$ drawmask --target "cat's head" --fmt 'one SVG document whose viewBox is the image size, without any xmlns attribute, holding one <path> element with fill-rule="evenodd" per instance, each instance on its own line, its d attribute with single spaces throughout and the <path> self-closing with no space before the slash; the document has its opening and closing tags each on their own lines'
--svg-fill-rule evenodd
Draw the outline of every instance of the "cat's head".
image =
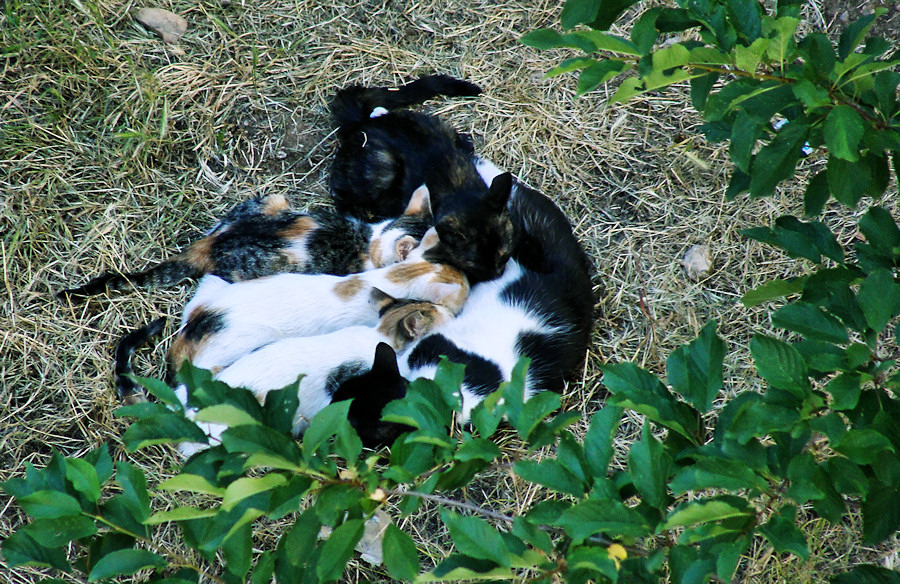
<svg viewBox="0 0 900 584">
<path fill-rule="evenodd" d="M 507 207 L 512 187 L 512 177 L 510 173 L 505 173 L 494 178 L 489 189 L 474 205 L 462 198 L 449 198 L 441 203 L 441 209 L 435 225 L 440 242 L 424 256 L 430 261 L 452 265 L 463 271 L 472 284 L 497 278 L 501 275 L 517 243 L 518 234 Z"/>
<path fill-rule="evenodd" d="M 373 226 L 373 235 L 369 248 L 369 259 L 374 269 L 394 264 L 405 260 L 409 254 L 419 243 L 425 233 L 433 225 L 433 217 L 430 202 L 429 190 L 423 185 L 414 191 L 404 213 L 398 218 L 386 220 Z"/>
<path fill-rule="evenodd" d="M 392 347 L 396 350 L 402 350 L 408 343 L 429 333 L 453 318 L 453 313 L 447 308 L 427 302 L 397 300 L 384 311 L 377 329 L 389 340 Z"/>
<path fill-rule="evenodd" d="M 404 397 L 406 393 L 407 380 L 400 375 L 395 352 L 387 343 L 382 342 L 377 345 L 371 370 L 363 374 L 351 378 L 343 382 L 332 396 L 332 402 L 354 399 L 349 409 L 348 419 L 357 432 L 365 446 L 372 448 L 392 442 L 402 433 L 413 429 L 403 424 L 381 421 L 382 412 L 385 405 L 391 401 Z"/>
</svg>

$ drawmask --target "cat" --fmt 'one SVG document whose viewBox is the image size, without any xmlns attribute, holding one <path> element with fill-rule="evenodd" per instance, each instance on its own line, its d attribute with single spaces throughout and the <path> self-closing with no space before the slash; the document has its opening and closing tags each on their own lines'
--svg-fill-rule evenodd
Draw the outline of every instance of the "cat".
<svg viewBox="0 0 900 584">
<path fill-rule="evenodd" d="M 566 380 L 583 361 L 589 342 L 594 304 L 589 260 L 574 234 L 570 223 L 560 209 L 545 195 L 517 180 L 509 204 L 510 215 L 522 233 L 522 239 L 508 262 L 500 278 L 474 285 L 463 309 L 456 317 L 408 346 L 398 357 L 400 373 L 406 378 L 433 378 L 441 355 L 466 366 L 462 391 L 461 420 L 468 420 L 471 410 L 488 394 L 510 379 L 513 367 L 522 356 L 531 359 L 525 385 L 525 399 L 542 390 L 562 391 Z M 478 168 L 487 184 L 501 171 L 488 161 L 479 161 Z"/>
<path fill-rule="evenodd" d="M 436 228 L 442 243 L 427 256 L 432 261 L 450 264 L 464 271 L 472 284 L 499 277 L 517 242 L 518 234 L 507 207 L 513 183 L 511 175 L 503 172 L 485 184 L 477 170 L 473 143 L 435 116 L 402 109 L 439 95 L 470 96 L 480 94 L 480 87 L 445 75 L 431 75 L 396 88 L 352 86 L 339 90 L 330 102 L 330 111 L 337 128 L 337 147 L 331 173 L 330 189 L 335 205 L 341 212 L 369 220 L 391 216 L 404 207 L 414 189 L 423 184 L 427 185 Z"/>
<path fill-rule="evenodd" d="M 230 284 L 214 276 L 205 276 L 192 299 L 185 308 L 181 327 L 169 350 L 170 362 L 175 369 L 186 359 L 196 366 L 216 372 L 229 365 L 241 356 L 262 346 L 285 337 L 321 334 L 356 325 L 374 326 L 379 318 L 379 310 L 394 298 L 423 300 L 444 306 L 454 314 L 460 310 L 470 288 L 464 274 L 449 266 L 431 263 L 423 259 L 424 254 L 440 242 L 432 227 L 423 237 L 419 246 L 410 251 L 406 259 L 394 265 L 347 276 L 283 274 Z"/>
<path fill-rule="evenodd" d="M 427 189 L 423 186 L 416 190 L 398 217 L 370 224 L 332 212 L 320 211 L 302 213 L 292 210 L 283 195 L 277 194 L 250 199 L 234 206 L 206 236 L 196 241 L 184 252 L 139 272 L 126 274 L 108 273 L 95 278 L 81 286 L 59 292 L 57 297 L 78 299 L 112 290 L 172 285 L 188 278 L 198 278 L 206 274 L 215 275 L 231 283 L 282 273 L 299 273 L 345 275 L 390 265 L 403 260 L 431 225 L 432 219 Z"/>
<path fill-rule="evenodd" d="M 286 338 L 264 346 L 243 356 L 213 376 L 231 387 L 242 387 L 252 391 L 262 404 L 269 391 L 287 386 L 303 375 L 298 385 L 299 406 L 295 416 L 294 435 L 302 434 L 312 417 L 330 403 L 353 398 L 349 418 L 366 447 L 375 447 L 387 443 L 409 428 L 402 424 L 388 423 L 368 424 L 368 419 L 375 412 L 377 421 L 385 404 L 405 394 L 406 380 L 399 375 L 395 351 L 454 316 L 448 309 L 431 303 L 398 301 L 386 308 L 376 327 L 351 326 L 325 335 Z M 165 319 L 161 318 L 124 336 L 117 347 L 115 362 L 116 384 L 120 397 L 129 404 L 147 401 L 143 389 L 128 376 L 132 373 L 131 357 L 136 349 L 162 330 Z M 226 427 L 220 424 L 199 423 L 215 443 Z M 198 443 L 182 443 L 178 448 L 186 458 L 206 446 Z M 188 406 L 187 387 L 180 384 L 174 391 L 184 405 Z M 188 407 L 187 415 L 192 418 L 197 412 Z"/>
</svg>

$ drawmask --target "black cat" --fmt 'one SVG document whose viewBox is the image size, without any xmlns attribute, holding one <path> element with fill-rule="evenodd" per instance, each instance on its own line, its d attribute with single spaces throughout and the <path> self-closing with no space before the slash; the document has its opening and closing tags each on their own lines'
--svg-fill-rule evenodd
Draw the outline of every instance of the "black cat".
<svg viewBox="0 0 900 584">
<path fill-rule="evenodd" d="M 339 91 L 329 104 L 337 129 L 338 145 L 332 169 L 330 189 L 339 211 L 369 220 L 390 216 L 402 209 L 414 189 L 424 184 L 428 187 L 432 209 L 441 245 L 432 251 L 429 260 L 453 265 L 466 273 L 472 283 L 493 279 L 499 276 L 517 241 L 517 233 L 506 209 L 512 184 L 511 174 L 502 174 L 486 185 L 478 173 L 472 142 L 435 116 L 401 109 L 439 95 L 470 96 L 480 94 L 480 89 L 471 83 L 443 75 L 425 77 L 397 88 L 352 86 Z"/>
</svg>

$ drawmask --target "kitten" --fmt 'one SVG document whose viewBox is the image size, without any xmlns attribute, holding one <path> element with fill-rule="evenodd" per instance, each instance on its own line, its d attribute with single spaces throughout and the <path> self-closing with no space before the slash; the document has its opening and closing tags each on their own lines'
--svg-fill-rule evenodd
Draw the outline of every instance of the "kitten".
<svg viewBox="0 0 900 584">
<path fill-rule="evenodd" d="M 328 334 L 306 337 L 291 337 L 274 342 L 245 355 L 216 374 L 216 378 L 233 387 L 243 387 L 253 391 L 262 403 L 267 392 L 293 383 L 302 374 L 298 389 L 300 405 L 295 418 L 294 434 L 302 434 L 311 418 L 329 403 L 352 397 L 362 398 L 356 409 L 369 402 L 367 414 L 380 416 L 381 406 L 405 393 L 405 386 L 399 375 L 393 351 L 401 349 L 412 340 L 453 318 L 452 312 L 443 307 L 424 302 L 399 303 L 387 309 L 376 327 L 352 326 Z M 391 431 L 365 432 L 368 444 L 377 445 L 376 436 L 390 436 Z M 364 383 L 384 380 L 389 377 L 389 384 L 365 387 Z M 382 348 L 380 361 L 377 348 L 384 344 L 392 355 L 389 360 Z M 394 360 L 393 375 L 389 364 L 390 360 Z"/>
<path fill-rule="evenodd" d="M 370 224 L 332 212 L 318 211 L 306 214 L 292 210 L 283 196 L 279 194 L 254 198 L 236 205 L 205 237 L 196 241 L 184 252 L 139 272 L 126 274 L 108 273 L 95 278 L 80 287 L 61 291 L 56 295 L 61 298 L 81 298 L 111 290 L 172 285 L 186 279 L 211 274 L 230 282 L 242 281 L 280 273 L 299 273 L 344 275 L 393 264 L 404 259 L 411 249 L 415 247 L 432 222 L 427 188 L 419 187 L 398 217 Z"/>
<path fill-rule="evenodd" d="M 562 391 L 565 382 L 583 360 L 588 346 L 592 322 L 593 300 L 590 263 L 561 210 L 547 196 L 517 181 L 510 202 L 510 214 L 522 233 L 521 241 L 500 278 L 473 286 L 467 302 L 457 317 L 407 347 L 399 356 L 400 373 L 409 380 L 421 377 L 433 378 L 440 356 L 445 355 L 452 361 L 466 365 L 462 394 L 462 419 L 467 420 L 473 407 L 503 382 L 510 379 L 513 367 L 522 356 L 531 358 L 525 386 L 525 399 L 542 390 Z M 478 168 L 488 183 L 499 171 L 490 162 L 481 161 Z"/>
<path fill-rule="evenodd" d="M 464 271 L 472 284 L 498 277 L 516 244 L 517 232 L 507 209 L 512 183 L 511 175 L 505 174 L 486 184 L 476 169 L 472 142 L 435 116 L 407 110 L 397 110 L 439 95 L 477 95 L 481 90 L 473 84 L 442 75 L 427 76 L 397 88 L 372 88 L 353 86 L 338 91 L 329 105 L 337 130 L 338 145 L 332 169 L 330 188 L 337 208 L 343 212 L 368 220 L 389 216 L 398 212 L 409 199 L 414 189 L 424 183 L 429 188 L 431 205 L 441 244 L 431 252 L 430 259 L 452 265 Z"/>
<path fill-rule="evenodd" d="M 433 227 L 423 237 L 421 244 L 410 252 L 406 260 L 395 265 L 346 276 L 283 274 L 231 284 L 213 276 L 206 276 L 185 308 L 182 325 L 170 349 L 170 361 L 176 369 L 183 360 L 190 360 L 195 366 L 217 372 L 248 352 L 285 337 L 322 334 L 355 325 L 376 326 L 380 310 L 390 298 L 419 299 L 444 306 L 454 313 L 459 311 L 468 293 L 469 286 L 464 275 L 454 268 L 425 261 L 422 256 L 440 242 Z"/>
</svg>

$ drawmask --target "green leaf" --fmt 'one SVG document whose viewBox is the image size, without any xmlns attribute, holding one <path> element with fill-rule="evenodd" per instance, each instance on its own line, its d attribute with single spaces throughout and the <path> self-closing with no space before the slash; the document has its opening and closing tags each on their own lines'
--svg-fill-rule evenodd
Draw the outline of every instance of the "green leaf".
<svg viewBox="0 0 900 584">
<path fill-rule="evenodd" d="M 649 421 L 644 421 L 641 440 L 632 444 L 628 454 L 628 466 L 634 485 L 647 503 L 655 508 L 664 508 L 668 500 L 666 482 L 669 468 L 672 462 L 671 458 L 663 449 L 663 445 L 652 434 Z"/>
<path fill-rule="evenodd" d="M 667 360 L 666 365 L 668 381 L 684 398 L 689 403 L 701 412 L 708 412 L 712 407 L 713 401 L 723 385 L 723 374 L 722 367 L 725 351 L 725 345 L 716 333 L 716 321 L 710 321 L 701 330 L 696 339 L 676 349 Z"/>
<path fill-rule="evenodd" d="M 267 392 L 265 398 L 263 409 L 263 423 L 268 427 L 276 431 L 289 434 L 293 429 L 296 414 L 299 407 L 299 398 L 298 387 L 301 379 L 281 389 Z"/>
<path fill-rule="evenodd" d="M 769 540 L 776 552 L 786 552 L 791 553 L 804 560 L 809 559 L 809 550 L 803 532 L 794 524 L 793 519 L 797 508 L 790 506 L 786 506 L 773 515 L 768 522 L 757 529 Z"/>
<path fill-rule="evenodd" d="M 690 92 L 692 104 L 695 110 L 700 111 L 704 110 L 710 92 L 720 74 L 715 72 L 691 78 L 690 83 Z M 695 64 L 700 62 L 692 50 L 691 59 Z"/>
<path fill-rule="evenodd" d="M 610 405 L 605 405 L 602 409 L 592 415 L 587 433 L 584 440 L 585 459 L 589 470 L 594 477 L 605 477 L 607 473 L 607 468 L 614 452 L 613 447 L 613 438 L 621 421 L 623 409 Z"/>
<path fill-rule="evenodd" d="M 259 557 L 251 575 L 250 584 L 271 584 L 275 566 L 276 558 L 271 550 L 265 550 Z"/>
<path fill-rule="evenodd" d="M 860 464 L 869 464 L 877 460 L 880 453 L 886 450 L 891 452 L 895 451 L 889 440 L 882 434 L 872 429 L 866 428 L 862 429 L 851 429 L 833 446 L 835 450 Z"/>
<path fill-rule="evenodd" d="M 541 529 L 536 525 L 521 515 L 514 518 L 511 533 L 526 543 L 549 554 L 553 553 L 553 544 L 547 532 Z"/>
<path fill-rule="evenodd" d="M 825 389 L 832 397 L 832 408 L 837 411 L 846 410 L 850 410 L 856 407 L 861 393 L 861 378 L 858 373 L 850 372 L 844 372 L 836 376 L 825 385 Z"/>
<path fill-rule="evenodd" d="M 229 428 L 222 434 L 222 444 L 229 453 L 242 452 L 256 456 L 260 454 L 269 454 L 281 459 L 289 465 L 300 459 L 300 453 L 295 441 L 289 436 L 261 425 L 253 426 L 248 425 Z M 349 401 L 331 405 L 345 404 L 349 407 Z"/>
<path fill-rule="evenodd" d="M 568 573 L 583 571 L 599 573 L 614 582 L 618 579 L 618 569 L 617 565 L 610 555 L 606 548 L 591 546 L 574 546 L 567 551 L 566 558 L 566 564 Z"/>
<path fill-rule="evenodd" d="M 157 489 L 167 491 L 184 491 L 196 493 L 210 494 L 220 497 L 224 495 L 225 489 L 216 486 L 209 482 L 209 480 L 202 476 L 190 474 L 179 474 L 166 480 L 157 487 Z"/>
<path fill-rule="evenodd" d="M 101 493 L 101 487 L 98 475 L 94 466 L 84 459 L 76 458 L 68 458 L 66 466 L 66 477 L 72 484 L 75 490 L 83 494 L 90 502 L 95 503 L 99 500 Z"/>
<path fill-rule="evenodd" d="M 605 60 L 593 64 L 582 70 L 577 83 L 576 91 L 576 95 L 582 95 L 590 91 L 621 73 L 625 68 L 625 62 L 614 60 Z"/>
<path fill-rule="evenodd" d="M 861 43 L 874 22 L 875 14 L 871 13 L 861 16 L 853 21 L 840 35 L 838 46 L 838 57 L 842 60 L 846 59 Z"/>
<path fill-rule="evenodd" d="M 830 584 L 900 584 L 900 574 L 893 570 L 872 564 L 858 565 L 848 572 L 834 576 L 829 580 Z"/>
<path fill-rule="evenodd" d="M 153 378 L 147 378 L 136 376 L 132 376 L 133 380 L 147 390 L 149 393 L 174 411 L 180 414 L 184 413 L 184 405 L 175 393 L 172 387 L 164 381 Z"/>
<path fill-rule="evenodd" d="M 315 507 L 311 506 L 301 513 L 291 528 L 280 537 L 276 552 L 276 567 L 282 566 L 286 567 L 288 572 L 295 573 L 301 571 L 315 549 L 318 536 L 321 528 L 321 524 L 316 513 Z"/>
<path fill-rule="evenodd" d="M 93 519 L 83 515 L 76 516 L 66 516 L 49 519 L 37 519 L 23 528 L 36 542 L 47 548 L 54 548 L 66 545 L 71 541 L 77 540 L 88 537 L 97 533 L 97 528 Z"/>
<path fill-rule="evenodd" d="M 790 431 L 800 419 L 800 413 L 794 408 L 786 408 L 774 405 L 752 401 L 741 405 L 726 432 L 726 436 L 736 439 L 740 444 L 746 444 L 751 438 L 769 435 L 775 432 Z"/>
<path fill-rule="evenodd" d="M 480 460 L 491 462 L 500 456 L 501 452 L 498 446 L 490 440 L 482 438 L 470 438 L 462 443 L 454 454 L 454 458 L 459 461 Z"/>
<path fill-rule="evenodd" d="M 863 544 L 873 545 L 880 543 L 900 530 L 900 485 L 889 485 L 873 480 L 866 498 L 862 505 L 863 527 Z"/>
<path fill-rule="evenodd" d="M 795 96 L 806 106 L 807 110 L 812 110 L 831 105 L 832 101 L 828 91 L 825 87 L 817 85 L 808 79 L 802 79 L 791 86 Z"/>
<path fill-rule="evenodd" d="M 564 39 L 563 35 L 552 29 L 543 28 L 532 31 L 524 35 L 520 38 L 520 42 L 527 46 L 543 50 L 561 47 L 568 47 L 569 45 Z"/>
<path fill-rule="evenodd" d="M 447 527 L 452 540 L 457 551 L 474 558 L 488 560 L 505 567 L 510 567 L 512 559 L 500 533 L 481 518 L 461 516 L 444 508 L 441 512 L 442 521 Z"/>
<path fill-rule="evenodd" d="M 744 499 L 732 496 L 721 496 L 705 499 L 698 499 L 679 505 L 669 515 L 662 529 L 671 529 L 675 527 L 687 527 L 726 519 L 755 516 L 755 514 Z"/>
<path fill-rule="evenodd" d="M 698 422 L 688 406 L 677 401 L 664 385 L 651 373 L 631 363 L 619 363 L 602 366 L 603 382 L 614 394 L 608 402 L 614 405 L 633 409 L 661 425 L 674 430 L 692 442 L 697 443 L 695 431 Z"/>
<path fill-rule="evenodd" d="M 225 566 L 227 574 L 235 577 L 237 581 L 244 582 L 251 566 L 253 554 L 252 535 L 251 524 L 247 523 L 242 525 L 239 529 L 228 537 L 224 542 L 222 546 L 222 551 L 225 561 Z"/>
<path fill-rule="evenodd" d="M 808 338 L 835 343 L 846 343 L 849 339 L 845 326 L 840 320 L 816 306 L 802 301 L 796 301 L 779 309 L 772 314 L 772 325 L 783 329 L 800 333 Z"/>
<path fill-rule="evenodd" d="M 605 533 L 614 538 L 623 537 L 642 537 L 652 532 L 651 526 L 647 523 L 647 519 L 637 511 L 613 500 L 595 500 L 585 499 L 562 512 L 551 524 L 564 528 L 569 536 L 578 544 L 591 536 L 601 532 Z"/>
<path fill-rule="evenodd" d="M 831 193 L 830 192 L 826 171 L 820 171 L 811 179 L 804 194 L 804 212 L 806 216 L 810 217 L 818 215 L 824 207 Z"/>
<path fill-rule="evenodd" d="M 639 77 L 627 77 L 620 83 L 619 87 L 610 99 L 610 103 L 623 103 L 636 96 L 646 91 Z"/>
<path fill-rule="evenodd" d="M 790 345 L 776 339 L 757 333 L 750 341 L 750 351 L 756 365 L 758 374 L 773 387 L 788 391 L 800 399 L 804 398 L 810 390 L 807 367 L 800 353 Z"/>
<path fill-rule="evenodd" d="M 116 465 L 117 472 L 116 480 L 123 489 L 121 500 L 130 510 L 137 521 L 142 521 L 150 515 L 150 502 L 144 473 L 131 464 L 120 460 Z"/>
<path fill-rule="evenodd" d="M 256 494 L 274 489 L 287 483 L 287 479 L 284 475 L 276 473 L 270 473 L 261 477 L 243 477 L 238 479 L 233 482 L 226 488 L 221 505 L 221 508 L 226 511 L 231 510 L 238 502 Z"/>
<path fill-rule="evenodd" d="M 384 533 L 382 547 L 385 566 L 392 577 L 401 580 L 413 580 L 419 573 L 420 565 L 415 544 L 410 536 L 391 523 L 387 527 Z"/>
<path fill-rule="evenodd" d="M 551 458 L 546 458 L 539 462 L 527 459 L 516 462 L 513 468 L 515 473 L 525 480 L 531 482 L 545 486 L 555 491 L 579 497 L 584 495 L 586 484 L 568 470 L 558 460 Z"/>
<path fill-rule="evenodd" d="M 774 279 L 767 282 L 745 293 L 740 300 L 745 307 L 753 307 L 770 300 L 801 292 L 807 279 L 803 277 L 790 280 Z"/>
<path fill-rule="evenodd" d="M 822 255 L 840 264 L 844 262 L 843 250 L 837 242 L 833 234 L 825 225 L 818 221 L 802 222 L 795 217 L 788 215 L 777 218 L 773 229 L 763 227 L 741 230 L 742 234 L 758 241 L 774 245 L 782 249 L 792 257 L 802 257 L 820 264 Z"/>
<path fill-rule="evenodd" d="M 539 392 L 524 402 L 520 413 L 513 422 L 513 425 L 522 440 L 527 440 L 534 430 L 544 420 L 553 412 L 559 408 L 561 401 L 558 394 L 551 392 Z"/>
<path fill-rule="evenodd" d="M 26 513 L 35 519 L 47 519 L 81 514 L 81 506 L 75 498 L 65 493 L 47 490 L 41 490 L 24 497 L 16 499 L 18 503 Z"/>
<path fill-rule="evenodd" d="M 146 525 L 157 525 L 173 521 L 183 521 L 214 516 L 218 513 L 218 509 L 202 509 L 185 506 L 180 506 L 167 511 L 162 511 L 155 513 L 143 522 Z"/>
<path fill-rule="evenodd" d="M 900 310 L 900 285 L 895 283 L 891 271 L 884 269 L 877 269 L 867 276 L 860 285 L 857 299 L 865 317 L 867 323 L 874 331 L 879 332 L 883 331 L 887 324 Z"/>
<path fill-rule="evenodd" d="M 586 24 L 592 22 L 597 16 L 598 12 L 601 8 L 603 0 L 567 0 L 560 15 L 560 20 L 563 28 L 570 29 L 580 24 Z"/>
<path fill-rule="evenodd" d="M 100 559 L 89 573 L 88 580 L 90 582 L 113 577 L 131 575 L 145 568 L 164 568 L 169 564 L 162 556 L 146 550 L 132 549 L 122 549 L 111 553 Z"/>
<path fill-rule="evenodd" d="M 589 42 L 592 46 L 592 50 L 585 52 L 608 51 L 633 56 L 640 56 L 641 54 L 637 47 L 628 39 L 597 30 L 591 29 L 586 30 L 579 30 L 564 36 L 569 39 L 577 38 Z"/>
<path fill-rule="evenodd" d="M 198 422 L 212 423 L 221 424 L 226 426 L 253 425 L 257 425 L 261 423 L 251 415 L 245 411 L 232 404 L 223 403 L 206 407 L 198 411 L 194 419 Z"/>
<path fill-rule="evenodd" d="M 833 155 L 828 158 L 826 171 L 829 190 L 836 200 L 853 209 L 869 188 L 873 180 L 872 174 L 869 166 L 860 162 L 850 162 Z"/>
<path fill-rule="evenodd" d="M 774 138 L 759 151 L 754 157 L 751 164 L 750 181 L 750 197 L 761 197 L 771 195 L 778 183 L 793 176 L 797 162 L 803 155 L 802 149 L 808 135 L 809 127 L 802 119 L 796 119 L 785 125 L 778 131 Z"/>
<path fill-rule="evenodd" d="M 833 108 L 826 118 L 823 130 L 823 134 L 830 153 L 834 156 L 852 162 L 859 161 L 859 144 L 865 132 L 865 128 L 862 117 L 851 107 L 846 105 L 840 105 Z"/>
<path fill-rule="evenodd" d="M 192 442 L 207 443 L 207 436 L 196 424 L 180 415 L 172 414 L 163 414 L 139 420 L 133 423 L 127 428 L 122 437 L 127 451 L 133 452 L 151 445 L 162 444 L 176 444 L 182 442 Z"/>
<path fill-rule="evenodd" d="M 551 78 L 570 72 L 585 68 L 597 62 L 595 59 L 588 57 L 578 57 L 563 60 L 559 65 L 551 69 L 545 74 L 545 78 Z"/>
<path fill-rule="evenodd" d="M 342 574 L 364 532 L 364 519 L 351 519 L 335 528 L 329 537 L 322 546 L 322 551 L 316 566 L 316 573 L 320 580 L 337 580 Z"/>
<path fill-rule="evenodd" d="M 760 491 L 765 491 L 767 485 L 766 481 L 743 463 L 725 458 L 718 458 L 704 457 L 690 465 L 682 467 L 669 483 L 670 488 L 677 495 L 690 491 L 696 491 L 713 488 L 730 490 L 753 489 Z"/>
<path fill-rule="evenodd" d="M 859 221 L 859 228 L 872 248 L 892 259 L 900 247 L 900 230 L 890 213 L 880 206 L 871 206 Z"/>
<path fill-rule="evenodd" d="M 742 108 L 738 109 L 732 128 L 729 152 L 733 162 L 742 172 L 749 173 L 752 156 L 757 141 L 762 131 L 762 125 Z"/>
<path fill-rule="evenodd" d="M 330 404 L 317 413 L 313 418 L 303 436 L 303 455 L 305 460 L 309 461 L 320 446 L 337 433 L 341 423 L 346 421 L 351 402 L 346 400 Z"/>
<path fill-rule="evenodd" d="M 67 560 L 65 548 L 48 548 L 43 546 L 27 533 L 20 529 L 2 541 L 3 560 L 7 567 L 13 568 L 19 566 L 43 566 L 52 567 L 66 572 L 70 572 L 70 566 Z"/>
</svg>

